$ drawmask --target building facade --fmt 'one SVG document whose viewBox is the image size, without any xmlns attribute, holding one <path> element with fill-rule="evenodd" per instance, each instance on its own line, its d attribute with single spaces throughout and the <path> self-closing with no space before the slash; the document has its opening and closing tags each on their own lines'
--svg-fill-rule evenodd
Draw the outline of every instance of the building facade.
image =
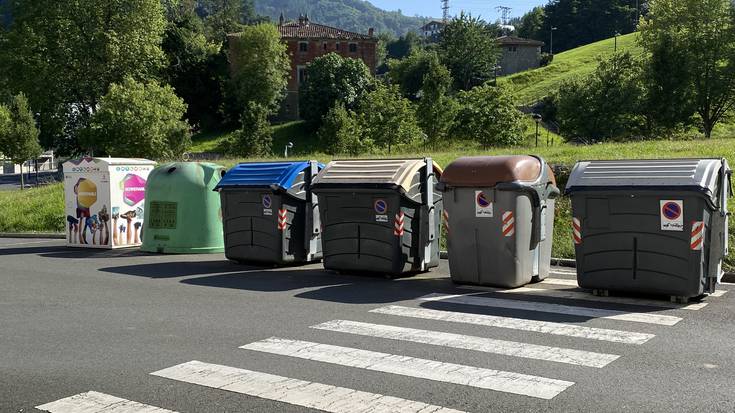
<svg viewBox="0 0 735 413">
<path fill-rule="evenodd" d="M 446 24 L 442 22 L 436 21 L 431 21 L 423 26 L 419 29 L 421 34 L 425 39 L 432 40 L 437 38 L 444 28 Z"/>
<path fill-rule="evenodd" d="M 331 53 L 335 53 L 343 57 L 363 60 L 372 74 L 376 74 L 377 56 L 376 52 L 378 40 L 374 35 L 374 30 L 370 28 L 368 34 L 361 34 L 310 22 L 308 16 L 302 16 L 296 21 L 287 21 L 281 16 L 278 27 L 282 42 L 286 44 L 291 64 L 291 71 L 285 98 L 278 116 L 282 120 L 292 120 L 299 119 L 299 90 L 306 80 L 306 68 L 315 58 Z M 236 41 L 237 35 L 230 36 L 230 41 Z"/>
<path fill-rule="evenodd" d="M 545 42 L 511 36 L 504 36 L 497 39 L 498 46 L 500 47 L 502 53 L 499 65 L 500 69 L 497 75 L 508 75 L 532 69 L 539 68 L 541 61 L 541 49 Z"/>
</svg>

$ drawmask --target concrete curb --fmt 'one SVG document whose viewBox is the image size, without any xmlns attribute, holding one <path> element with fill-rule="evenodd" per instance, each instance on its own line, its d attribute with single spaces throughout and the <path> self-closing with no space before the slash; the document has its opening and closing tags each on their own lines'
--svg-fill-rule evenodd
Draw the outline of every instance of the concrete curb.
<svg viewBox="0 0 735 413">
<path fill-rule="evenodd" d="M 35 239 L 45 238 L 50 239 L 66 239 L 66 234 L 62 233 L 6 233 L 0 232 L 0 238 L 12 238 Z"/>
</svg>

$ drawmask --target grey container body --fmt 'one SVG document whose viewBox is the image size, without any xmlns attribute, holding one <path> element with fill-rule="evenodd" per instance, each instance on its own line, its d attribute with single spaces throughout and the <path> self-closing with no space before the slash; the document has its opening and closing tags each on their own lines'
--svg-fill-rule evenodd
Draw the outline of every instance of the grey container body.
<svg viewBox="0 0 735 413">
<path fill-rule="evenodd" d="M 246 263 L 264 263 L 280 265 L 314 262 L 322 258 L 322 250 L 318 204 L 306 201 L 310 196 L 304 189 L 304 173 L 297 177 L 292 188 L 287 191 L 268 188 L 223 188 L 220 192 L 223 214 L 223 226 L 225 242 L 225 256 L 230 260 Z M 284 229 L 279 225 L 279 213 L 282 209 L 286 211 Z M 270 198 L 270 207 L 266 208 L 265 197 Z"/>
<path fill-rule="evenodd" d="M 579 221 L 579 242 L 575 243 L 578 283 L 583 288 L 667 295 L 678 297 L 693 297 L 713 292 L 722 275 L 722 264 L 727 251 L 727 199 L 729 195 L 729 169 L 726 162 L 719 160 L 672 160 L 668 161 L 598 161 L 578 164 L 573 171 L 567 188 L 572 200 L 573 217 Z M 663 230 L 665 224 L 670 228 L 662 206 L 672 201 L 680 205 L 681 209 L 675 230 Z M 704 223 L 704 231 L 700 241 L 698 235 L 698 222 Z M 701 243 L 701 248 L 692 248 Z"/>
<path fill-rule="evenodd" d="M 323 181 L 330 182 L 320 186 L 318 178 L 313 191 L 318 195 L 322 223 L 323 263 L 326 269 L 341 272 L 366 273 L 378 273 L 394 275 L 428 270 L 439 265 L 439 238 L 443 206 L 441 194 L 433 189 L 438 180 L 432 170 L 427 176 L 426 167 L 416 170 L 415 166 L 403 169 L 416 171 L 402 181 L 410 189 L 406 192 L 400 182 L 370 182 L 363 184 L 353 181 L 340 184 L 337 178 L 329 178 L 331 164 L 321 172 L 327 176 Z M 396 227 L 399 214 L 403 217 L 402 233 L 396 234 Z M 371 167 L 376 171 L 385 165 L 376 164 Z M 364 175 L 369 176 L 370 170 L 363 170 Z M 338 161 L 349 166 L 351 161 Z M 434 164 L 428 159 L 428 165 Z"/>
<path fill-rule="evenodd" d="M 451 277 L 453 282 L 514 288 L 527 284 L 533 279 L 542 280 L 549 276 L 553 238 L 555 199 L 543 200 L 539 217 L 539 237 L 534 237 L 534 205 L 529 195 L 506 191 L 495 191 L 491 188 L 455 188 L 444 194 L 444 202 L 448 218 L 447 240 Z M 494 209 L 492 217 L 477 217 L 475 207 L 475 190 L 482 190 L 491 200 Z M 512 212 L 514 221 L 514 231 L 507 236 L 503 232 L 509 228 L 504 223 L 503 215 L 507 212 Z"/>
</svg>

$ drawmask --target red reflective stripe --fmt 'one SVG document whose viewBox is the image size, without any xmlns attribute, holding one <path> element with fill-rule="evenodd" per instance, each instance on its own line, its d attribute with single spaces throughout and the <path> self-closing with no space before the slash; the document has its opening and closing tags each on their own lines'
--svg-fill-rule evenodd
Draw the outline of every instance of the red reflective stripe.
<svg viewBox="0 0 735 413">
<path fill-rule="evenodd" d="M 394 235 L 398 236 L 402 236 L 404 233 L 404 212 L 400 212 L 396 215 L 394 223 Z"/>
<path fill-rule="evenodd" d="M 280 209 L 278 212 L 278 229 L 282 231 L 286 229 L 287 225 L 287 209 Z"/>
<path fill-rule="evenodd" d="M 703 223 L 695 223 L 693 224 L 692 233 L 692 237 L 693 237 L 699 234 L 703 231 L 704 226 Z"/>
<path fill-rule="evenodd" d="M 699 238 L 691 244 L 691 249 L 694 250 L 698 250 L 703 240 L 701 239 L 703 238 Z"/>
<path fill-rule="evenodd" d="M 503 224 L 507 224 L 510 220 L 514 219 L 514 216 L 512 212 L 508 212 L 504 214 L 503 223 Z"/>
<path fill-rule="evenodd" d="M 503 231 L 503 235 L 506 236 L 508 236 L 510 233 L 514 231 L 514 225 L 510 225 Z"/>
</svg>

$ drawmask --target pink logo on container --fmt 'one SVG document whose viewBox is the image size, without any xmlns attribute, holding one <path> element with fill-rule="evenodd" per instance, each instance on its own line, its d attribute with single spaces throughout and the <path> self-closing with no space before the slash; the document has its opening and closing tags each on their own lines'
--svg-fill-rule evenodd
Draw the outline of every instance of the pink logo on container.
<svg viewBox="0 0 735 413">
<path fill-rule="evenodd" d="M 126 204 L 130 206 L 133 206 L 144 200 L 145 196 L 145 190 L 146 180 L 138 175 L 132 174 L 127 174 L 120 183 L 123 193 L 123 199 Z"/>
</svg>

